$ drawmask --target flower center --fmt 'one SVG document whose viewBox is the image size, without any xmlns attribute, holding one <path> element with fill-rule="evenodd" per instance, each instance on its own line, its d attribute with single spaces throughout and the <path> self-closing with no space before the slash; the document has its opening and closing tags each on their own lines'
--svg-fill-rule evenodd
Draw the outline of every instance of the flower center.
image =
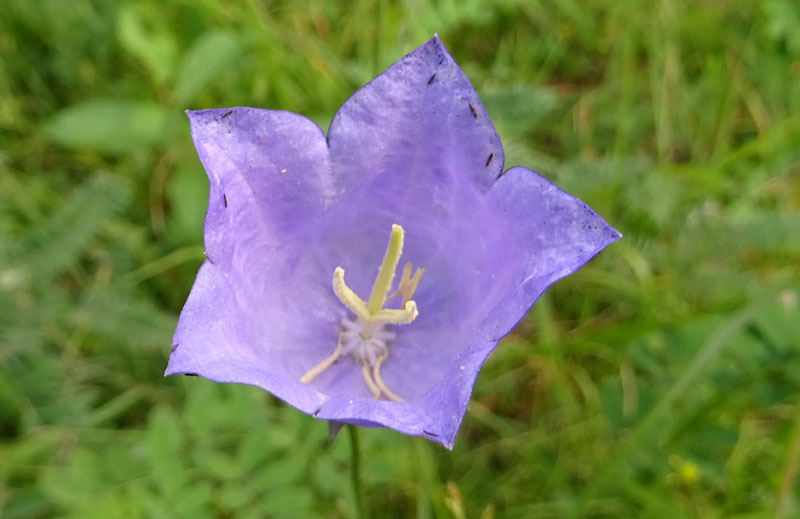
<svg viewBox="0 0 800 519">
<path fill-rule="evenodd" d="M 338 335 L 338 344 L 333 353 L 308 371 L 300 378 L 301 382 L 308 384 L 318 375 L 327 369 L 342 355 L 348 356 L 362 366 L 361 371 L 365 384 L 376 400 L 382 396 L 395 401 L 404 401 L 386 386 L 380 374 L 381 365 L 388 355 L 388 343 L 397 338 L 395 333 L 384 328 L 388 325 L 410 324 L 418 315 L 416 303 L 411 299 L 425 269 L 417 268 L 412 277 L 412 265 L 408 262 L 403 269 L 399 283 L 394 293 L 389 294 L 403 247 L 404 231 L 400 225 L 393 224 L 388 246 L 367 303 L 359 297 L 345 284 L 343 267 L 335 267 L 333 278 L 333 291 L 342 302 L 356 317 L 342 319 L 342 328 Z M 396 298 L 401 298 L 401 308 L 384 308 L 385 303 Z"/>
</svg>

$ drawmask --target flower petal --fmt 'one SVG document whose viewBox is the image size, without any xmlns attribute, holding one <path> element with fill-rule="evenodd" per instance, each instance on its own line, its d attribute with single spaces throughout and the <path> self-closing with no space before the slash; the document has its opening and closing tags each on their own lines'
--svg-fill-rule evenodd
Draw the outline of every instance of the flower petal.
<svg viewBox="0 0 800 519">
<path fill-rule="evenodd" d="M 515 167 L 506 172 L 487 195 L 485 212 L 478 206 L 472 225 L 474 248 L 487 255 L 479 270 L 461 269 L 460 275 L 469 277 L 464 284 L 471 287 L 472 294 L 459 296 L 460 318 L 448 327 L 439 315 L 433 315 L 430 327 L 425 321 L 425 304 L 436 307 L 439 299 L 421 292 L 418 298 L 421 310 L 419 326 L 401 330 L 385 364 L 384 378 L 393 391 L 414 397 L 407 402 L 397 403 L 335 396 L 324 403 L 316 417 L 361 425 L 390 427 L 405 434 L 423 436 L 451 448 L 466 409 L 475 379 L 485 360 L 498 343 L 527 312 L 549 285 L 575 271 L 620 235 L 580 200 L 562 191 L 546 179 L 525 168 Z M 472 308 L 463 307 L 465 299 L 475 304 Z"/>
<path fill-rule="evenodd" d="M 508 170 L 497 182 L 486 199 L 494 208 L 497 224 L 496 241 L 492 249 L 495 266 L 492 270 L 497 274 L 485 295 L 486 305 L 492 305 L 482 326 L 482 335 L 496 341 L 506 335 L 523 317 L 546 288 L 556 281 L 576 271 L 606 246 L 620 238 L 621 234 L 611 227 L 582 201 L 563 191 L 546 179 L 526 168 L 515 167 Z"/>
<path fill-rule="evenodd" d="M 173 344 L 179 345 L 171 355 L 167 373 L 194 373 L 213 380 L 257 385 L 310 414 L 318 408 L 323 395 L 296 380 L 307 365 L 315 363 L 315 355 L 327 348 L 321 337 L 335 345 L 334 322 L 344 314 L 330 291 L 330 272 L 309 271 L 317 266 L 315 262 L 303 261 L 324 214 L 330 175 L 327 143 L 321 130 L 307 118 L 292 113 L 246 108 L 234 108 L 188 112 L 194 141 L 209 178 L 210 190 L 204 233 L 207 257 L 181 315 Z"/>
<path fill-rule="evenodd" d="M 377 401 L 350 397 L 345 395 L 332 397 L 323 404 L 316 417 L 320 419 L 332 420 L 356 425 L 372 427 L 380 426 L 387 427 L 405 434 L 424 437 L 452 449 L 457 432 L 463 419 L 475 379 L 486 357 L 494 346 L 494 342 L 478 341 L 455 358 L 445 372 L 442 381 L 419 399 L 413 401 L 401 402 Z"/>
<path fill-rule="evenodd" d="M 234 244 L 243 242 L 237 232 L 257 228 L 260 243 L 277 244 L 283 236 L 295 234 L 314 222 L 324 209 L 327 199 L 331 196 L 330 163 L 324 134 L 312 121 L 295 113 L 249 108 L 230 108 L 186 112 L 190 121 L 192 136 L 199 156 L 209 178 L 210 187 L 209 204 L 205 222 L 205 247 L 209 258 L 216 262 L 232 256 Z"/>
<path fill-rule="evenodd" d="M 324 398 L 320 393 L 302 384 L 270 360 L 270 356 L 264 354 L 262 331 L 258 321 L 252 318 L 252 311 L 238 298 L 229 278 L 213 263 L 206 261 L 201 267 L 188 299 L 182 311 L 173 340 L 169 363 L 164 375 L 181 374 L 199 375 L 214 381 L 255 385 L 286 401 L 303 412 L 312 413 L 318 409 Z"/>
<path fill-rule="evenodd" d="M 500 338 L 510 331 L 549 284 L 577 269 L 619 235 L 584 204 L 527 169 L 513 168 L 500 178 L 504 158 L 499 139 L 474 90 L 435 36 L 353 95 L 334 117 L 327 139 L 313 122 L 292 113 L 243 108 L 189 112 L 193 138 L 211 184 L 205 232 L 208 261 L 203 265 L 178 323 L 167 373 L 192 373 L 219 381 L 257 385 L 304 412 L 325 420 L 391 428 L 406 434 L 424 436 L 451 448 L 479 369 Z M 427 269 L 414 299 L 421 313 L 414 323 L 400 327 L 380 374 L 390 389 L 405 398 L 405 402 L 374 401 L 355 362 L 344 357 L 306 385 L 298 378 L 335 349 L 341 319 L 348 315 L 331 290 L 331 276 L 337 266 L 347 270 L 348 285 L 365 298 L 384 250 L 387 231 L 396 222 L 408 231 L 402 260 Z"/>
<path fill-rule="evenodd" d="M 358 190 L 386 176 L 398 177 L 407 184 L 431 191 L 457 184 L 473 184 L 479 191 L 487 191 L 502 170 L 504 158 L 501 142 L 473 87 L 436 36 L 429 41 L 406 56 L 352 95 L 342 106 L 333 119 L 328 134 L 335 182 L 339 195 Z"/>
</svg>

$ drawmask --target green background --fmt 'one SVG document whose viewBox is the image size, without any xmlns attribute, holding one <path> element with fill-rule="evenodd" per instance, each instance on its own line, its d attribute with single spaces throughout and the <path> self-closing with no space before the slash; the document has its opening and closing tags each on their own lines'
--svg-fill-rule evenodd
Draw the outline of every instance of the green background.
<svg viewBox="0 0 800 519">
<path fill-rule="evenodd" d="M 2 0 L 0 4 L 0 518 L 353 518 L 346 436 L 329 444 L 326 425 L 289 408 L 257 389 L 183 377 L 162 378 L 174 325 L 200 262 L 207 183 L 189 138 L 183 109 L 243 105 L 299 111 L 326 128 L 336 109 L 354 89 L 437 32 L 477 89 L 504 142 L 508 165 L 527 165 L 581 198 L 626 235 L 575 275 L 556 284 L 490 358 L 479 378 L 454 450 L 385 430 L 362 430 L 364 488 L 373 517 L 473 518 L 788 518 L 800 516 L 797 480 L 800 458 L 800 5 L 794 0 L 659 1 L 551 0 L 345 2 Z"/>
</svg>

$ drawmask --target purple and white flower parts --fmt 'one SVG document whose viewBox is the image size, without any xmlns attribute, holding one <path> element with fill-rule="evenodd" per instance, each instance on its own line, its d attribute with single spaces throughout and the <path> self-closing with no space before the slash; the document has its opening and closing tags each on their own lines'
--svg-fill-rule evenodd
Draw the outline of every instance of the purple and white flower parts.
<svg viewBox="0 0 800 519">
<path fill-rule="evenodd" d="M 435 36 L 353 94 L 337 112 L 326 135 L 309 119 L 290 112 L 241 107 L 188 112 L 193 140 L 211 185 L 204 234 L 206 257 L 179 319 L 166 374 L 196 374 L 214 381 L 255 385 L 317 419 L 369 427 L 387 427 L 408 435 L 423 436 L 451 449 L 479 370 L 500 339 L 510 332 L 549 285 L 576 270 L 621 235 L 583 203 L 532 171 L 518 166 L 504 171 L 504 153 L 498 135 L 470 83 Z"/>
</svg>

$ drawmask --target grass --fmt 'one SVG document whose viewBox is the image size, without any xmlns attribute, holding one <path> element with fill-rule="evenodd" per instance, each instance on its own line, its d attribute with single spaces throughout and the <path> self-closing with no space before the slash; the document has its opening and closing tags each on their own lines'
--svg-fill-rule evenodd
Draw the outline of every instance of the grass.
<svg viewBox="0 0 800 519">
<path fill-rule="evenodd" d="M 207 183 L 190 141 L 183 109 L 249 104 L 304 113 L 326 128 L 335 110 L 353 90 L 436 32 L 473 82 L 503 139 L 508 165 L 527 164 L 583 199 L 626 235 L 578 273 L 552 287 L 483 368 L 454 451 L 384 430 L 364 430 L 361 435 L 367 503 L 376 517 L 480 518 L 787 518 L 800 516 L 800 327 L 800 9 L 793 0 L 711 2 L 528 0 L 348 3 L 338 2 L 4 0 L 0 16 L 0 518 L 298 517 L 354 517 L 354 502 L 347 483 L 347 442 L 327 443 L 327 427 L 250 387 L 216 385 L 198 378 L 162 378 L 174 324 L 200 262 Z"/>
</svg>

